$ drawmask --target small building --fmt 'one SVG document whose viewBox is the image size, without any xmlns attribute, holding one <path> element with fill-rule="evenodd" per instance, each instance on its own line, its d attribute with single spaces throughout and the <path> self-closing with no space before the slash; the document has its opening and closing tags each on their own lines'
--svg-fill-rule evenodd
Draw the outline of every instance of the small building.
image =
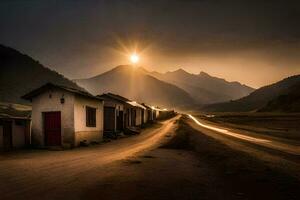
<svg viewBox="0 0 300 200">
<path fill-rule="evenodd" d="M 132 106 L 131 109 L 131 119 L 132 117 L 131 124 L 133 126 L 142 126 L 140 125 L 144 124 L 144 119 L 145 115 L 144 114 L 146 110 L 146 106 L 145 108 L 142 104 L 140 104 L 135 101 L 128 101 L 127 103 Z"/>
<path fill-rule="evenodd" d="M 129 100 L 126 98 L 115 94 L 109 93 L 105 93 L 107 94 L 98 95 L 98 97 L 102 98 L 104 101 L 104 123 L 103 121 L 104 127 L 104 131 L 105 133 L 109 133 L 122 132 L 128 123 L 128 117 L 127 117 L 130 113 L 127 112 L 127 108 L 130 106 L 125 103 Z"/>
<path fill-rule="evenodd" d="M 144 111 L 146 108 L 140 104 L 134 101 L 132 101 L 122 96 L 111 93 L 104 93 L 106 94 L 99 95 L 97 96 L 104 100 L 104 132 L 109 133 L 121 132 L 130 127 L 139 126 L 141 126 L 144 120 Z"/>
<path fill-rule="evenodd" d="M 26 147 L 30 145 L 30 121 L 31 107 L 18 104 L 0 103 L 0 150 L 8 151 L 13 149 L 17 149 Z"/>
<path fill-rule="evenodd" d="M 96 97 L 85 91 L 66 87 L 49 83 L 48 83 L 36 89 L 23 96 L 23 98 L 32 101 L 32 144 L 41 147 L 57 146 L 64 147 L 73 147 L 78 146 L 82 143 L 100 142 L 103 137 L 103 100 L 98 97 Z"/>
<path fill-rule="evenodd" d="M 151 108 L 152 107 L 144 103 L 141 104 L 146 108 L 144 115 L 144 123 L 152 122 L 154 121 L 153 116 L 153 112 L 155 111 Z"/>
<path fill-rule="evenodd" d="M 155 119 L 160 120 L 162 120 L 170 118 L 176 115 L 175 111 L 174 110 L 170 110 L 166 109 L 167 108 L 162 109 L 158 107 L 152 107 L 154 111 L 154 115 Z"/>
</svg>

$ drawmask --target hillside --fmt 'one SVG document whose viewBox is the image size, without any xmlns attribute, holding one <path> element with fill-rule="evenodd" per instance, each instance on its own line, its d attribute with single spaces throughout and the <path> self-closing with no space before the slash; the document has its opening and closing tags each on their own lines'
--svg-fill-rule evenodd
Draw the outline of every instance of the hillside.
<svg viewBox="0 0 300 200">
<path fill-rule="evenodd" d="M 82 89 L 75 83 L 66 78 L 60 74 L 43 66 L 37 61 L 28 56 L 21 53 L 11 48 L 0 45 L 0 102 L 7 102 L 14 103 L 29 104 L 29 102 L 20 98 L 24 94 L 48 82 L 52 82 L 61 85 L 69 87 L 78 89 Z"/>
<path fill-rule="evenodd" d="M 183 89 L 189 93 L 196 101 L 202 104 L 207 104 L 226 101 L 231 100 L 238 99 L 247 95 L 251 93 L 254 89 L 248 86 L 240 84 L 239 82 L 229 82 L 224 79 L 219 78 L 211 76 L 204 72 L 200 72 L 198 75 L 189 73 L 182 69 L 178 69 L 178 70 L 171 72 L 164 73 L 152 72 L 150 74 L 155 77 L 166 82 L 173 84 Z"/>
<path fill-rule="evenodd" d="M 300 112 L 300 82 L 294 85 L 289 88 L 287 94 L 284 94 L 280 95 L 267 103 L 267 105 L 260 109 L 259 108 L 259 112 Z"/>
<path fill-rule="evenodd" d="M 260 88 L 253 92 L 249 95 L 240 99 L 233 101 L 215 104 L 209 105 L 203 108 L 206 112 L 207 111 L 234 112 L 253 111 L 259 110 L 264 108 L 266 111 L 267 107 L 264 107 L 270 102 L 269 107 L 270 110 L 270 106 L 279 103 L 278 105 L 282 105 L 284 96 L 291 93 L 292 88 L 297 88 L 292 91 L 299 91 L 300 75 L 296 75 L 284 79 L 276 83 L 266 86 Z M 272 104 L 270 101 L 274 101 Z"/>
<path fill-rule="evenodd" d="M 76 83 L 85 88 L 89 91 L 94 94 L 100 94 L 109 92 L 118 94 L 141 102 L 145 102 L 156 105 L 170 107 L 178 107 L 182 106 L 193 105 L 194 101 L 187 92 L 171 84 L 164 82 L 153 77 L 145 73 L 142 69 L 133 67 L 128 65 L 122 65 L 100 75 L 87 79 L 83 79 L 75 80 Z"/>
</svg>

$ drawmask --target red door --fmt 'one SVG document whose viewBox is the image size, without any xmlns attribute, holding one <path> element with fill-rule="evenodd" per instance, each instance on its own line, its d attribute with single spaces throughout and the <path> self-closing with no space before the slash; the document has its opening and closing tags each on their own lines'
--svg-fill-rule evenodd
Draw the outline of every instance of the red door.
<svg viewBox="0 0 300 200">
<path fill-rule="evenodd" d="M 45 142 L 47 146 L 60 146 L 61 144 L 61 113 L 59 112 L 47 112 L 45 113 L 44 114 L 44 122 Z"/>
</svg>

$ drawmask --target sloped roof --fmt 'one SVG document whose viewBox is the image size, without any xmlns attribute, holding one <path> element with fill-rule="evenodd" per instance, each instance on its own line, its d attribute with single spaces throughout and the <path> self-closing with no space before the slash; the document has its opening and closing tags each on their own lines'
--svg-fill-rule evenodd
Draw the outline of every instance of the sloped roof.
<svg viewBox="0 0 300 200">
<path fill-rule="evenodd" d="M 128 101 L 132 101 L 122 96 L 116 94 L 110 93 L 105 93 L 101 95 L 96 95 L 100 98 L 107 99 L 117 100 L 116 101 L 123 103 L 127 103 Z"/>
<path fill-rule="evenodd" d="M 127 103 L 135 107 L 139 107 L 140 108 L 145 109 L 147 108 L 142 105 L 134 101 L 128 101 Z"/>
<path fill-rule="evenodd" d="M 141 104 L 148 109 L 152 109 L 151 106 L 144 103 Z"/>
<path fill-rule="evenodd" d="M 138 103 L 127 98 L 116 94 L 110 93 L 104 93 L 106 94 L 99 95 L 97 96 L 104 99 L 108 99 L 107 98 L 115 100 L 120 102 L 123 103 L 130 105 L 134 107 L 138 107 L 144 109 L 146 109 L 146 107 Z"/>
<path fill-rule="evenodd" d="M 54 88 L 58 88 L 72 93 L 75 94 L 82 96 L 99 100 L 104 100 L 99 97 L 93 95 L 83 90 L 81 90 L 64 86 L 58 85 L 51 83 L 46 83 L 46 84 L 28 93 L 21 97 L 24 99 L 30 100 L 34 97 L 42 93 L 47 90 Z"/>
</svg>

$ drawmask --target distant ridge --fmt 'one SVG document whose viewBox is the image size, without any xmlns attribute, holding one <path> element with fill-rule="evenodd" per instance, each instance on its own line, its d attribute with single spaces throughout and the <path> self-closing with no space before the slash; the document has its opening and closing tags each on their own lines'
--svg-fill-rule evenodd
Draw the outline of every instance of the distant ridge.
<svg viewBox="0 0 300 200">
<path fill-rule="evenodd" d="M 149 72 L 149 74 L 163 81 L 168 82 L 177 86 L 183 89 L 189 93 L 197 102 L 203 104 L 207 104 L 226 101 L 231 100 L 238 99 L 247 95 L 251 93 L 254 89 L 246 85 L 243 85 L 238 82 L 229 82 L 224 79 L 219 78 L 211 76 L 205 72 L 201 72 L 198 74 L 193 74 L 189 73 L 181 68 L 174 71 L 163 73 L 153 72 Z"/>
<path fill-rule="evenodd" d="M 75 83 L 55 71 L 45 67 L 37 61 L 27 55 L 23 54 L 12 48 L 0 45 L 0 102 L 18 103 L 25 104 L 29 104 L 29 102 L 22 99 L 20 97 L 30 91 L 37 88 L 46 83 L 49 82 L 76 89 L 86 91 Z"/>
<path fill-rule="evenodd" d="M 283 112 L 287 111 L 288 104 L 293 103 L 296 109 L 296 104 L 300 105 L 297 99 L 299 94 L 300 86 L 300 75 L 296 75 L 284 79 L 280 81 L 270 85 L 262 87 L 253 92 L 249 95 L 240 99 L 233 101 L 215 104 L 210 105 L 203 108 L 205 111 L 234 112 L 259 111 L 283 111 Z M 291 105 L 289 112 L 294 112 Z"/>
<path fill-rule="evenodd" d="M 74 81 L 89 91 L 94 94 L 100 94 L 109 92 L 122 95 L 127 97 L 138 101 L 156 105 L 168 107 L 172 107 L 193 106 L 195 102 L 193 98 L 185 91 L 174 85 L 167 83 L 156 78 L 146 73 L 143 68 L 139 68 L 128 65 L 120 65 L 102 74 L 86 79 L 78 79 Z"/>
</svg>

